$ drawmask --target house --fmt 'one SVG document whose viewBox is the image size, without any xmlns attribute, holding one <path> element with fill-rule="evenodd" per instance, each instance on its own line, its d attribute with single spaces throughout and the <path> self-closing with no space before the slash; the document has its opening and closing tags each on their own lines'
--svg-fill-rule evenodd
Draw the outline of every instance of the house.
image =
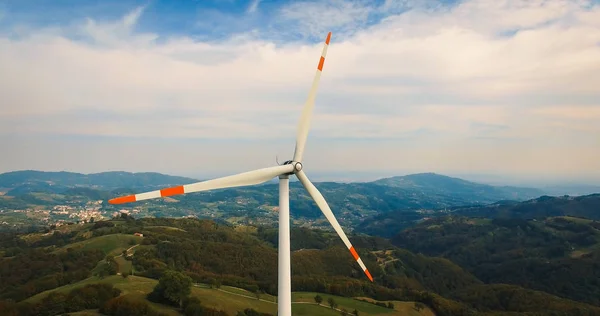
<svg viewBox="0 0 600 316">
<path fill-rule="evenodd" d="M 141 233 L 137 233 L 137 232 L 133 234 L 136 236 L 143 237 L 143 234 Z"/>
</svg>

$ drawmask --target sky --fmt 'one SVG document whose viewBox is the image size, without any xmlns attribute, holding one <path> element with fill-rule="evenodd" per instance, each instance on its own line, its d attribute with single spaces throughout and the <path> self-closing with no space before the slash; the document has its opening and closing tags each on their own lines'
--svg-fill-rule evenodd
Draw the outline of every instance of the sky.
<svg viewBox="0 0 600 316">
<path fill-rule="evenodd" d="M 136 172 L 149 171 L 196 177 L 223 175 L 269 166 L 292 157 L 297 123 L 313 78 L 327 32 L 333 33 L 321 79 L 303 164 L 307 174 L 340 180 L 430 172 L 482 179 L 600 182 L 600 1 L 528 0 L 396 1 L 338 0 L 320 1 L 232 0 L 108 0 L 99 2 L 68 0 L 2 0 L 0 8 L 0 172 L 28 169 L 87 173 L 116 170 Z"/>
</svg>

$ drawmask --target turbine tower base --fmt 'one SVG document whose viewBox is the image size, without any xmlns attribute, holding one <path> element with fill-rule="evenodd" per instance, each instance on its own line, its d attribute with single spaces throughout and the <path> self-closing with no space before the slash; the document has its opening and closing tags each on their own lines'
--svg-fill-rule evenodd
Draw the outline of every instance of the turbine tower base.
<svg viewBox="0 0 600 316">
<path fill-rule="evenodd" d="M 277 300 L 278 306 L 278 316 L 291 316 L 291 274 L 290 251 L 290 226 L 289 203 L 289 175 L 281 175 L 279 178 L 279 225 L 278 260 L 278 296 Z"/>
</svg>

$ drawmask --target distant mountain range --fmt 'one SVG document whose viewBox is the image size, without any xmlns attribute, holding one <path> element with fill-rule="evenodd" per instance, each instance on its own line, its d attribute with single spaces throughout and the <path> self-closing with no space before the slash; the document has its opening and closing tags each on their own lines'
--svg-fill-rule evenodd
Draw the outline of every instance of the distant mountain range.
<svg viewBox="0 0 600 316">
<path fill-rule="evenodd" d="M 386 178 L 368 182 L 339 183 L 333 182 L 319 182 L 315 184 L 326 198 L 335 214 L 343 225 L 354 227 L 366 219 L 397 211 L 410 218 L 411 223 L 427 215 L 415 213 L 418 209 L 431 211 L 468 206 L 481 206 L 503 201 L 524 201 L 542 196 L 546 192 L 533 188 L 487 185 L 433 173 L 422 173 Z M 48 172 L 28 170 L 0 174 L 0 209 L 26 209 L 35 206 L 50 206 L 63 204 L 69 201 L 105 200 L 125 194 L 136 193 L 195 182 L 196 179 L 152 173 L 106 172 L 91 174 L 64 172 Z M 249 223 L 269 217 L 271 222 L 276 221 L 276 213 L 271 212 L 278 206 L 277 184 L 271 182 L 263 185 L 218 190 L 173 197 L 167 200 L 159 199 L 135 203 L 123 206 L 103 205 L 101 211 L 109 213 L 124 208 L 140 208 L 142 216 L 195 216 L 226 220 L 233 218 L 242 223 Z M 310 222 L 316 226 L 323 215 L 298 182 L 291 182 L 291 217 L 302 220 L 298 224 Z"/>
<path fill-rule="evenodd" d="M 118 171 L 87 174 L 68 172 L 49 172 L 29 170 L 17 171 L 0 174 L 0 188 L 15 188 L 19 186 L 27 186 L 44 185 L 60 187 L 75 187 L 79 186 L 94 187 L 99 189 L 108 190 L 125 187 L 130 188 L 164 185 L 173 185 L 193 182 L 198 180 L 190 178 L 175 176 L 149 172 L 141 173 L 134 173 Z"/>
<path fill-rule="evenodd" d="M 134 173 L 118 171 L 87 174 L 68 172 L 49 172 L 30 170 L 0 173 L 0 188 L 17 193 L 25 193 L 29 190 L 33 192 L 58 192 L 74 187 L 88 187 L 103 190 L 113 190 L 121 188 L 136 189 L 158 186 L 180 185 L 200 181 L 196 179 L 150 172 Z M 545 194 L 540 189 L 505 186 L 495 186 L 477 183 L 433 173 L 420 173 L 410 175 L 385 178 L 369 182 L 352 182 L 347 184 L 372 184 L 396 188 L 403 190 L 418 190 L 422 192 L 437 195 L 452 195 L 462 199 L 478 201 L 479 198 L 483 203 L 507 199 L 521 200 Z"/>
<path fill-rule="evenodd" d="M 507 186 L 495 186 L 477 183 L 453 177 L 444 176 L 434 173 L 420 173 L 404 176 L 399 176 L 381 179 L 372 182 L 372 183 L 399 188 L 410 189 L 418 189 L 433 194 L 439 194 L 452 195 L 462 199 L 472 199 L 475 197 L 481 197 L 483 204 L 491 200 L 496 201 L 507 199 L 517 200 L 521 200 L 542 195 L 544 192 L 538 189 Z"/>
</svg>

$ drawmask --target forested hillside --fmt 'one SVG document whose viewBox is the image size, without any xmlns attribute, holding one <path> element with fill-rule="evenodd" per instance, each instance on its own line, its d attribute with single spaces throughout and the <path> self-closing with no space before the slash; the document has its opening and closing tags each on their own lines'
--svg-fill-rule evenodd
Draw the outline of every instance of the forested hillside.
<svg viewBox="0 0 600 316">
<path fill-rule="evenodd" d="M 67 225 L 45 232 L 23 234 L 5 233 L 1 239 L 0 277 L 3 281 L 0 290 L 0 310 L 28 310 L 45 307 L 36 303 L 54 291 L 40 293 L 63 285 L 72 284 L 61 290 L 67 296 L 69 289 L 107 279 L 125 293 L 88 305 L 110 314 L 122 306 L 129 306 L 132 295 L 140 302 L 139 309 L 150 308 L 167 313 L 187 313 L 166 303 L 150 294 L 162 295 L 156 284 L 145 280 L 158 280 L 177 271 L 190 279 L 192 283 L 241 288 L 266 299 L 277 293 L 277 250 L 274 244 L 274 229 L 267 227 L 237 226 L 221 224 L 208 220 L 156 218 L 135 219 L 125 214 L 118 219 L 79 225 Z M 373 283 L 368 280 L 337 236 L 327 232 L 296 227 L 292 232 L 292 291 L 313 292 L 351 298 L 368 298 L 386 302 L 416 302 L 433 310 L 436 315 L 503 315 L 507 312 L 539 312 L 535 315 L 552 315 L 556 312 L 584 315 L 600 313 L 599 307 L 516 286 L 506 287 L 490 284 L 448 259 L 429 257 L 398 248 L 385 239 L 361 235 L 352 235 L 351 239 L 375 279 Z M 62 311 L 76 309 L 67 298 L 54 295 L 44 300 L 55 300 Z M 136 276 L 122 285 L 109 276 L 122 272 Z M 219 303 L 198 294 L 201 302 L 218 309 Z M 134 284 L 138 284 L 145 294 L 133 291 Z M 361 307 L 360 315 L 370 315 L 367 308 Z M 144 237 L 133 236 L 140 232 Z M 547 306 L 541 302 L 553 302 Z M 193 290 L 191 295 L 201 290 Z"/>
<path fill-rule="evenodd" d="M 406 229 L 391 239 L 394 245 L 431 256 L 442 256 L 461 266 L 485 283 L 500 283 L 513 284 L 600 306 L 600 222 L 575 217 L 551 217 L 541 220 L 507 219 L 502 218 L 488 219 L 450 216 L 428 220 L 415 227 Z"/>
<path fill-rule="evenodd" d="M 450 214 L 461 216 L 488 218 L 523 219 L 535 219 L 542 220 L 548 217 L 557 216 L 569 216 L 586 218 L 594 220 L 600 220 L 600 194 L 571 197 L 567 196 L 558 197 L 544 196 L 522 202 L 514 201 L 498 201 L 488 205 L 451 207 L 444 212 L 423 212 L 400 210 L 365 218 L 356 230 L 367 234 L 391 238 L 405 228 L 413 226 L 420 220 L 424 218 L 443 216 Z"/>
</svg>

